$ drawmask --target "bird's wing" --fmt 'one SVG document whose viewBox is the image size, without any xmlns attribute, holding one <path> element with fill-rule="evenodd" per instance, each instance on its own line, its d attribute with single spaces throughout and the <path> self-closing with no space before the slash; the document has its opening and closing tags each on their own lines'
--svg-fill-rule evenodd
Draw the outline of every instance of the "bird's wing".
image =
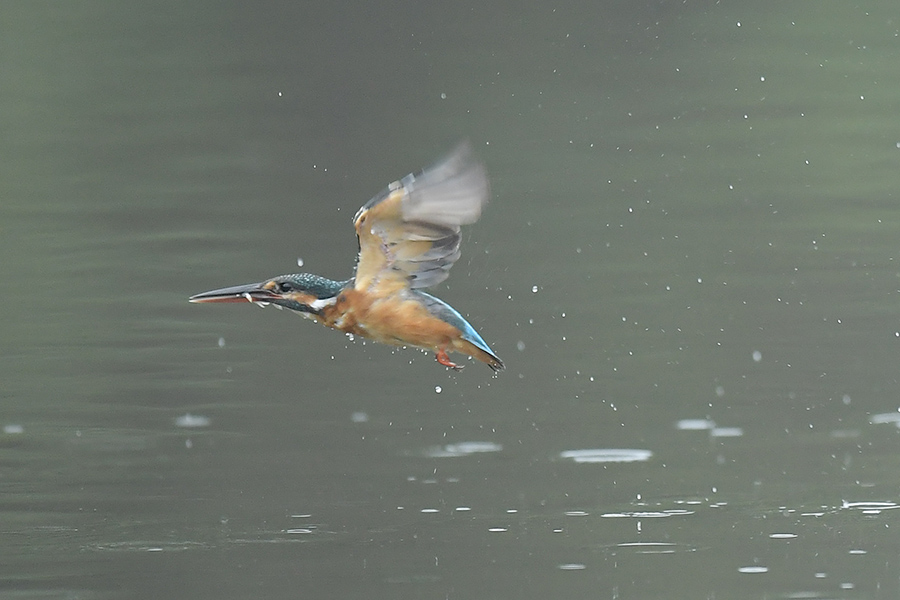
<svg viewBox="0 0 900 600">
<path fill-rule="evenodd" d="M 356 269 L 355 288 L 361 291 L 376 286 L 423 288 L 432 286 L 447 278 L 449 270 L 460 255 L 460 226 L 477 221 L 490 193 L 485 168 L 474 160 L 468 144 L 462 144 L 447 156 L 432 166 L 393 183 L 361 207 L 354 219 L 359 245 L 359 255 Z"/>
</svg>

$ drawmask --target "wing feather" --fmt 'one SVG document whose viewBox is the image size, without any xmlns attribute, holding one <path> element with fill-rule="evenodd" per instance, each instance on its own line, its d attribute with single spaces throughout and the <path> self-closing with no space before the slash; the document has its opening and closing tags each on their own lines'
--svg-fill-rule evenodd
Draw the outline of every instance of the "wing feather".
<svg viewBox="0 0 900 600">
<path fill-rule="evenodd" d="M 447 278 L 449 270 L 460 256 L 460 226 L 476 222 L 489 196 L 489 185 L 484 167 L 474 160 L 468 144 L 462 144 L 446 157 L 431 167 L 393 183 L 363 206 L 354 219 L 360 247 L 356 273 L 355 289 L 367 289 L 376 285 L 405 286 L 415 289 L 433 286 Z"/>
</svg>

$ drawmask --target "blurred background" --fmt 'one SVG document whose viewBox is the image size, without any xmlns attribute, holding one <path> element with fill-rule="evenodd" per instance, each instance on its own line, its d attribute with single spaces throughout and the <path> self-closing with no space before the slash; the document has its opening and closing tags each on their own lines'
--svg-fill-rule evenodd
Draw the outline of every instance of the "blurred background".
<svg viewBox="0 0 900 600">
<path fill-rule="evenodd" d="M 0 9 L 0 299 L 0 598 L 896 598 L 900 592 L 898 405 L 900 182 L 900 25 L 893 2 L 624 2 L 118 3 L 5 2 Z M 496 378 L 481 363 L 450 373 L 419 351 L 361 343 L 283 312 L 242 305 L 191 306 L 190 294 L 303 270 L 340 280 L 351 276 L 357 246 L 350 221 L 359 206 L 390 182 L 435 160 L 468 138 L 491 175 L 493 197 L 480 222 L 464 230 L 463 257 L 435 293 L 465 314 L 508 365 Z"/>
</svg>

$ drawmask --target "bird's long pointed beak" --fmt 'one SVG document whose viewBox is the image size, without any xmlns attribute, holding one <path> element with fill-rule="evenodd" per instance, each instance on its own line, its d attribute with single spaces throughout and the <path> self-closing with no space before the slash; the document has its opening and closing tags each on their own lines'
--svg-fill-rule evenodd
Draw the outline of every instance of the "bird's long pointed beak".
<svg viewBox="0 0 900 600">
<path fill-rule="evenodd" d="M 204 292 L 190 297 L 189 301 L 193 303 L 231 303 L 242 302 L 269 303 L 280 296 L 272 291 L 263 287 L 264 283 L 255 283 L 230 287 Z"/>
</svg>

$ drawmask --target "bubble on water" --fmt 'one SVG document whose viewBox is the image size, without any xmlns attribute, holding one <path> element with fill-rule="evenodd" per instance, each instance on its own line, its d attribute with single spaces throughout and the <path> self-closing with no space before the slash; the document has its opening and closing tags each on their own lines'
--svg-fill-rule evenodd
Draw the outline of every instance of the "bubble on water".
<svg viewBox="0 0 900 600">
<path fill-rule="evenodd" d="M 438 385 L 439 386 L 435 386 L 435 389 L 434 387 L 436 393 L 439 394 L 442 392 L 442 387 Z"/>
<path fill-rule="evenodd" d="M 676 428 L 680 430 L 690 431 L 699 430 L 712 430 L 716 425 L 714 421 L 707 419 L 682 419 L 676 422 Z"/>
<path fill-rule="evenodd" d="M 210 418 L 202 415 L 198 415 L 187 413 L 186 414 L 176 417 L 174 422 L 176 427 L 187 428 L 197 428 L 208 427 L 211 422 Z"/>
<path fill-rule="evenodd" d="M 525 345 L 524 341 L 520 340 L 519 340 L 516 345 L 518 350 L 520 351 L 520 352 L 525 350 Z"/>
<path fill-rule="evenodd" d="M 754 565 L 754 566 L 739 567 L 738 570 L 740 573 L 751 574 L 757 574 L 766 573 L 769 571 L 768 567 L 762 566 L 758 566 Z"/>
<path fill-rule="evenodd" d="M 218 347 L 223 348 L 225 345 L 225 339 L 224 337 L 220 337 L 218 340 Z"/>
<path fill-rule="evenodd" d="M 643 449 L 630 449 L 604 448 L 602 449 L 583 449 L 564 451 L 560 453 L 560 457 L 564 459 L 570 459 L 577 463 L 620 463 L 643 462 L 649 460 L 652 456 L 652 451 Z"/>
<path fill-rule="evenodd" d="M 297 263 L 298 267 L 302 267 L 304 264 L 304 260 L 300 257 L 297 258 Z"/>
<path fill-rule="evenodd" d="M 710 432 L 710 436 L 715 438 L 734 437 L 743 437 L 743 429 L 739 427 L 714 427 Z"/>
<path fill-rule="evenodd" d="M 533 293 L 537 293 L 539 289 L 537 285 L 533 285 L 531 289 L 531 290 Z"/>
<path fill-rule="evenodd" d="M 427 448 L 423 451 L 424 456 L 431 458 L 450 458 L 466 456 L 474 454 L 496 452 L 502 451 L 502 445 L 493 442 L 477 441 L 468 441 L 438 446 L 434 446 Z"/>
<path fill-rule="evenodd" d="M 753 361 L 759 363 L 762 359 L 762 354 L 760 351 L 756 350 L 757 351 L 753 351 L 752 355 Z"/>
</svg>

